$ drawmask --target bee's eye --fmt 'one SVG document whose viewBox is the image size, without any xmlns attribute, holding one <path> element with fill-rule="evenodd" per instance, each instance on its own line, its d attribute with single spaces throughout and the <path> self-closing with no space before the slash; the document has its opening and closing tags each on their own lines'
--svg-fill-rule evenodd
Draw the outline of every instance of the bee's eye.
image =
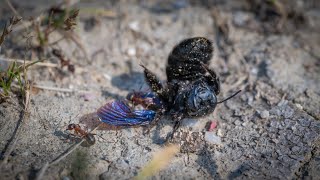
<svg viewBox="0 0 320 180">
<path fill-rule="evenodd" d="M 202 95 L 207 93 L 204 89 L 200 89 L 200 90 L 199 94 Z"/>
</svg>

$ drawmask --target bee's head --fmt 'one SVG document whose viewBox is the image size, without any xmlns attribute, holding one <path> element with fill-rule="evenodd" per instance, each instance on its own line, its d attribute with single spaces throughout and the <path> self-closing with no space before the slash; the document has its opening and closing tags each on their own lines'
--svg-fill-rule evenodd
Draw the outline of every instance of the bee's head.
<svg viewBox="0 0 320 180">
<path fill-rule="evenodd" d="M 187 108 L 187 112 L 189 116 L 203 116 L 213 112 L 217 104 L 217 98 L 215 93 L 214 90 L 209 87 L 206 83 L 200 82 L 194 84 L 192 89 L 188 95 L 186 104 Z"/>
</svg>

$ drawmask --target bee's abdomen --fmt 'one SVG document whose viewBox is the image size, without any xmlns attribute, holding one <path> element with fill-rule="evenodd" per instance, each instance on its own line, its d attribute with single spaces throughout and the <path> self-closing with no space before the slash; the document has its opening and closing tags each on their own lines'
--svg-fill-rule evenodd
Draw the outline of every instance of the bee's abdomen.
<svg viewBox="0 0 320 180">
<path fill-rule="evenodd" d="M 173 49 L 168 58 L 168 62 L 166 71 L 167 75 L 168 81 L 175 79 L 182 80 L 191 80 L 199 78 L 205 71 L 202 67 L 201 63 L 208 64 L 213 54 L 213 47 L 211 41 L 203 37 L 196 37 L 194 38 L 186 39 L 181 42 Z"/>
</svg>

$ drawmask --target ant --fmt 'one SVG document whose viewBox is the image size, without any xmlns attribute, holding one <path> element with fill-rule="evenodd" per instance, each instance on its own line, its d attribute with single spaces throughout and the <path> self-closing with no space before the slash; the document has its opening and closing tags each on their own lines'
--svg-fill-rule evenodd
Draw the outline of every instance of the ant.
<svg viewBox="0 0 320 180">
<path fill-rule="evenodd" d="M 153 92 L 132 92 L 128 94 L 126 98 L 127 98 L 128 102 L 129 101 L 134 105 L 132 106 L 140 105 L 145 108 L 154 110 L 159 109 L 162 105 L 161 101 L 157 98 Z"/>
<path fill-rule="evenodd" d="M 65 130 L 74 130 L 74 135 L 78 136 L 82 138 L 86 138 L 85 139 L 88 144 L 88 146 L 94 145 L 96 141 L 94 136 L 95 134 L 90 133 L 82 129 L 79 124 L 69 124 L 67 129 Z"/>
</svg>

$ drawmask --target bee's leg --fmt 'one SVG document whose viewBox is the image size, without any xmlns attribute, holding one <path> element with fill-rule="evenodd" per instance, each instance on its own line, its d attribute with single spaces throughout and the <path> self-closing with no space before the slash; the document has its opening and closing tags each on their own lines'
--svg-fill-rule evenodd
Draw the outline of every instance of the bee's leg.
<svg viewBox="0 0 320 180">
<path fill-rule="evenodd" d="M 173 119 L 175 119 L 175 123 L 172 131 L 170 134 L 169 133 L 166 139 L 166 142 L 168 142 L 172 140 L 176 131 L 178 130 L 181 124 L 181 122 L 183 118 L 182 116 L 176 116 L 178 117 L 173 116 Z"/>
<path fill-rule="evenodd" d="M 172 141 L 173 138 L 175 133 L 179 128 L 181 124 L 181 121 L 176 121 L 174 125 L 173 129 L 171 133 L 167 135 L 167 137 L 165 141 L 165 143 L 167 143 L 171 141 Z"/>
<path fill-rule="evenodd" d="M 154 92 L 159 95 L 161 95 L 163 91 L 163 86 L 159 79 L 158 79 L 156 75 L 149 70 L 143 65 L 141 65 L 144 69 L 144 71 L 145 77 L 148 83 L 148 84 L 152 90 Z"/>
<path fill-rule="evenodd" d="M 158 123 L 161 118 L 162 115 L 158 114 L 157 114 L 155 118 L 152 122 L 152 123 L 147 126 L 143 133 L 143 135 L 149 134 L 152 128 Z"/>
<path fill-rule="evenodd" d="M 174 126 L 173 129 L 171 137 L 172 140 L 173 138 L 174 133 L 178 130 L 181 124 L 181 120 L 177 121 L 176 121 Z"/>
</svg>

